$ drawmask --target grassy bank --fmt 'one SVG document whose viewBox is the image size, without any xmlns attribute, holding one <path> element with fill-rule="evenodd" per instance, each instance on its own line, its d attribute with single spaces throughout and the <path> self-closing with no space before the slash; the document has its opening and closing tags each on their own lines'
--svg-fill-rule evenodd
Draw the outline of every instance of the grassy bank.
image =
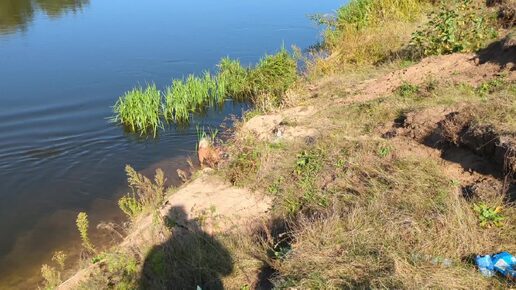
<svg viewBox="0 0 516 290">
<path fill-rule="evenodd" d="M 99 253 L 87 238 L 87 223 L 82 215 L 80 231 L 90 263 L 88 275 L 74 285 L 78 289 L 117 289 L 337 289 L 374 288 L 413 289 L 426 288 L 477 289 L 514 287 L 514 283 L 502 277 L 483 278 L 474 264 L 475 255 L 508 251 L 516 254 L 515 176 L 516 88 L 514 69 L 514 36 L 508 36 L 507 24 L 498 18 L 501 10 L 511 6 L 511 1 L 489 7 L 479 1 L 378 1 L 356 0 L 338 10 L 336 18 L 318 18 L 329 26 L 323 46 L 330 56 L 309 61 L 306 77 L 297 76 L 295 61 L 284 51 L 264 58 L 253 68 L 245 68 L 236 60 L 222 59 L 217 74 L 178 80 L 159 97 L 162 106 L 142 101 L 161 120 L 185 122 L 190 114 L 229 97 L 238 100 L 250 100 L 256 105 L 236 127 L 233 136 L 222 148 L 224 159 L 213 172 L 195 172 L 185 186 L 179 189 L 181 198 L 199 195 L 198 181 L 208 176 L 224 180 L 232 186 L 206 182 L 200 186 L 212 190 L 216 196 L 232 198 L 235 190 L 244 188 L 272 200 L 266 217 L 255 220 L 247 215 L 249 224 L 229 220 L 230 214 L 212 206 L 185 208 L 173 213 L 162 212 L 168 206 L 177 207 L 178 189 L 164 187 L 163 172 L 157 171 L 154 179 L 145 177 L 128 167 L 127 171 L 132 191 L 120 200 L 120 207 L 131 220 L 123 244 Z M 55 267 L 45 266 L 46 286 L 54 286 L 61 280 L 58 254 Z M 140 94 L 157 96 L 152 85 L 150 90 L 136 90 Z M 133 103 L 132 92 L 119 102 Z"/>
</svg>

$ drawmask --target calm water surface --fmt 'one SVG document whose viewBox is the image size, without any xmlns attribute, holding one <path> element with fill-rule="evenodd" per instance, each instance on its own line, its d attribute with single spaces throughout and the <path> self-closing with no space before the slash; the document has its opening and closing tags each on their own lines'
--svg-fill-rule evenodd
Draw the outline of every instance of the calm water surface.
<svg viewBox="0 0 516 290">
<path fill-rule="evenodd" d="M 160 88 L 189 73 L 199 73 L 206 69 L 214 70 L 219 58 L 229 55 L 247 64 L 255 63 L 264 53 L 274 53 L 283 43 L 287 48 L 293 43 L 304 49 L 319 40 L 319 29 L 305 17 L 312 13 L 333 11 L 345 1 L 333 0 L 318 1 L 310 0 L 193 0 L 187 1 L 155 0 L 0 0 L 0 289 L 34 289 L 39 277 L 41 263 L 49 262 L 52 251 L 60 249 L 77 256 L 79 243 L 74 223 L 78 211 L 88 211 L 93 225 L 102 220 L 120 222 L 122 217 L 116 207 L 116 200 L 126 189 L 124 167 L 127 163 L 149 174 L 155 167 L 163 167 L 172 175 L 195 146 L 195 125 L 182 130 L 168 128 L 155 140 L 137 138 L 107 121 L 111 114 L 111 107 L 121 93 L 136 85 L 154 81 Z M 246 105 L 227 103 L 222 110 L 211 110 L 204 116 L 195 117 L 194 123 L 217 126 L 230 114 L 240 115 Z M 93 230 L 94 239 L 98 242 L 106 240 L 106 235 Z"/>
</svg>

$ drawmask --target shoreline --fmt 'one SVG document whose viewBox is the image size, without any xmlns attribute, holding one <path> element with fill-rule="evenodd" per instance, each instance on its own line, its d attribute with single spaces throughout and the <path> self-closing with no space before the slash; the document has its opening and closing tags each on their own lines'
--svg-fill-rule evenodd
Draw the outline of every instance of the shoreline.
<svg viewBox="0 0 516 290">
<path fill-rule="evenodd" d="M 273 81 L 281 93 L 270 91 L 255 93 L 255 69 L 261 74 L 261 64 L 248 70 L 235 66 L 229 76 L 239 81 L 233 91 L 243 93 L 253 92 L 252 100 L 256 106 L 235 125 L 235 133 L 221 147 L 223 159 L 217 168 L 192 171 L 191 179 L 177 189 L 163 186 L 163 173 L 157 170 L 153 180 L 127 169 L 129 181 L 136 193 L 128 195 L 123 208 L 132 221 L 124 241 L 105 252 L 95 252 L 96 262 L 63 283 L 58 289 L 118 287 L 123 289 L 145 288 L 257 289 L 282 288 L 403 288 L 494 288 L 512 285 L 511 280 L 484 278 L 470 258 L 502 250 L 515 251 L 513 226 L 516 218 L 513 201 L 516 187 L 516 123 L 510 117 L 516 113 L 516 44 L 514 31 L 497 27 L 500 36 L 484 43 L 465 42 L 461 51 L 445 51 L 448 47 L 432 36 L 445 13 L 432 14 L 436 20 L 425 23 L 424 12 L 459 9 L 453 17 L 483 17 L 494 11 L 486 8 L 479 13 L 474 6 L 433 7 L 431 3 L 405 0 L 415 6 L 400 7 L 390 2 L 361 2 L 357 0 L 339 10 L 342 27 L 335 27 L 336 39 L 341 41 L 351 36 L 338 30 L 372 34 L 372 49 L 364 55 L 361 48 L 348 52 L 345 46 L 354 44 L 342 41 L 330 57 L 316 60 L 309 76 L 283 87 L 280 78 L 264 69 L 269 81 L 257 83 L 261 90 Z M 385 42 L 374 37 L 383 33 L 395 38 L 381 58 L 391 57 L 394 49 L 404 50 L 406 41 L 379 29 L 386 25 L 411 26 L 406 32 L 419 47 L 411 47 L 419 56 L 403 56 L 379 64 L 377 47 Z M 364 8 L 356 3 L 362 3 L 379 15 L 379 23 L 356 24 L 352 14 Z M 383 4 L 398 11 L 400 19 L 385 19 Z M 370 64 L 352 63 L 363 56 Z M 494 29 L 486 24 L 483 32 L 488 33 Z"/>
</svg>

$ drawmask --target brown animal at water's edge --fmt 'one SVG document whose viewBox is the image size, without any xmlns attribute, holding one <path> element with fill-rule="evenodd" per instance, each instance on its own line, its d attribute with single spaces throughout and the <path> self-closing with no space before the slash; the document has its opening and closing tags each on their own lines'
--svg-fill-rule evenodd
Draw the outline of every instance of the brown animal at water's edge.
<svg viewBox="0 0 516 290">
<path fill-rule="evenodd" d="M 206 138 L 202 138 L 199 142 L 198 149 L 198 157 L 201 167 L 207 166 L 212 168 L 216 166 L 219 162 L 221 157 L 221 154 L 220 149 L 214 147 L 212 142 L 210 142 L 210 140 Z"/>
</svg>

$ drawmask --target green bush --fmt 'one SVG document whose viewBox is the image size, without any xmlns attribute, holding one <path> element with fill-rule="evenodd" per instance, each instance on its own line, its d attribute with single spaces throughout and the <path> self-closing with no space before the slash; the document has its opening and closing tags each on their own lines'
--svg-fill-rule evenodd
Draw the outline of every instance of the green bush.
<svg viewBox="0 0 516 290">
<path fill-rule="evenodd" d="M 437 12 L 430 14 L 430 19 L 427 24 L 412 35 L 411 44 L 416 54 L 423 56 L 448 54 L 458 52 L 473 52 L 483 47 L 487 41 L 496 37 L 496 31 L 489 18 L 482 14 L 480 9 L 469 0 L 463 0 L 457 4 L 449 6 L 442 6 Z"/>
</svg>

